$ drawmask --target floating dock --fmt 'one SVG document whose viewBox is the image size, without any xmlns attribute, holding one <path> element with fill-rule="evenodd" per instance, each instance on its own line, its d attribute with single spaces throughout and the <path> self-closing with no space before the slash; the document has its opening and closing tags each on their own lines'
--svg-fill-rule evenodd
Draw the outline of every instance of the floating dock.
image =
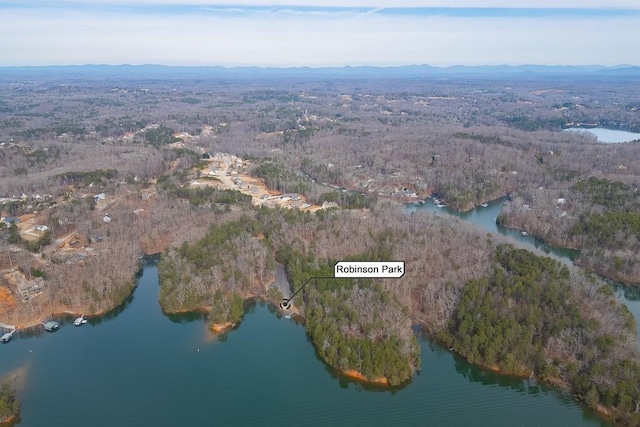
<svg viewBox="0 0 640 427">
<path fill-rule="evenodd" d="M 87 321 L 83 316 L 85 315 L 81 315 L 80 317 L 75 319 L 73 323 L 74 326 L 80 326 L 88 322 Z"/>
<path fill-rule="evenodd" d="M 15 331 L 15 329 L 13 329 L 13 330 L 7 333 L 6 333 L 0 337 L 0 342 L 6 343 L 6 342 L 10 341 Z"/>
<path fill-rule="evenodd" d="M 50 321 L 43 324 L 44 328 L 48 331 L 51 332 L 55 331 L 59 329 L 60 325 L 58 322 L 54 321 Z"/>
</svg>

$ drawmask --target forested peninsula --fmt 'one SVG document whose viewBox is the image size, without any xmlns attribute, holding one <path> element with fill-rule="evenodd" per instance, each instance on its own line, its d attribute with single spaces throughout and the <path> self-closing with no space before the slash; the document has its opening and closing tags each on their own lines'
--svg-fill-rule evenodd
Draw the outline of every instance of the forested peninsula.
<svg viewBox="0 0 640 427">
<path fill-rule="evenodd" d="M 357 371 L 371 382 L 383 378 L 392 386 L 408 381 L 419 366 L 419 355 L 411 324 L 421 324 L 431 334 L 473 363 L 509 374 L 528 376 L 569 387 L 577 398 L 595 407 L 599 405 L 619 419 L 634 420 L 640 370 L 634 320 L 625 307 L 616 303 L 606 283 L 559 262 L 501 242 L 499 238 L 486 236 L 463 223 L 425 214 L 408 216 L 393 206 L 382 204 L 369 210 L 335 211 L 312 213 L 261 208 L 248 217 L 220 226 L 213 226 L 207 235 L 193 244 L 170 250 L 161 262 L 162 295 L 170 286 L 176 296 L 169 299 L 173 305 L 179 303 L 178 292 L 185 292 L 179 309 L 216 307 L 212 322 L 239 322 L 242 312 L 237 305 L 239 295 L 271 295 L 268 288 L 251 285 L 258 276 L 249 260 L 256 254 L 284 263 L 295 290 L 312 277 L 329 277 L 336 260 L 404 259 L 408 268 L 405 277 L 395 280 L 316 280 L 293 300 L 305 317 L 305 327 L 320 357 L 328 364 L 343 372 Z M 178 281 L 172 274 L 196 275 L 197 253 L 207 254 L 228 252 L 234 261 L 227 261 L 226 277 L 210 280 L 216 269 L 206 264 L 204 279 Z M 246 251 L 234 246 L 239 240 L 251 242 Z M 195 287 L 199 280 L 213 285 Z M 206 247 L 217 239 L 219 246 Z M 203 259 L 214 259 L 219 255 L 203 256 Z"/>
<path fill-rule="evenodd" d="M 187 80 L 87 78 L 67 80 L 41 76 L 29 86 L 0 73 L 0 322 L 16 326 L 40 325 L 42 320 L 66 312 L 97 316 L 126 305 L 135 287 L 135 275 L 145 254 L 159 254 L 160 304 L 165 313 L 203 311 L 216 332 L 241 323 L 247 298 L 264 298 L 277 304 L 283 297 L 273 285 L 278 263 L 285 267 L 293 292 L 313 277 L 328 277 L 336 260 L 403 260 L 407 271 L 401 279 L 312 280 L 292 301 L 321 360 L 343 373 L 393 387 L 408 384 L 421 364 L 414 329 L 416 325 L 474 364 L 507 374 L 529 376 L 568 388 L 576 398 L 628 425 L 640 424 L 640 361 L 634 318 L 617 300 L 610 286 L 593 273 L 630 285 L 638 285 L 640 146 L 636 143 L 605 145 L 584 134 L 562 131 L 575 124 L 592 123 L 639 131 L 638 86 L 628 76 L 574 80 L 552 76 L 510 79 L 459 76 L 450 80 L 402 79 L 275 80 L 254 85 L 207 79 Z M 557 245 L 581 251 L 575 265 L 566 265 L 455 219 L 422 212 L 408 213 L 403 204 L 418 204 L 429 196 L 455 209 L 465 210 L 508 194 L 508 199 L 496 221 Z"/>
</svg>

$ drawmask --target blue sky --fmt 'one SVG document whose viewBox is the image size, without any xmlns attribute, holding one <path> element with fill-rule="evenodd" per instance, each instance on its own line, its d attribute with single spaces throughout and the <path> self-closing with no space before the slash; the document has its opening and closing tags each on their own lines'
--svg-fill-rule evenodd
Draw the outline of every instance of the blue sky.
<svg viewBox="0 0 640 427">
<path fill-rule="evenodd" d="M 390 66 L 420 64 L 436 65 L 565 64 L 640 65 L 637 30 L 640 26 L 640 0 L 264 0 L 246 0 L 242 2 L 210 0 L 1 0 L 0 8 L 0 65 L 136 64 L 252 66 L 317 66 L 369 65 Z"/>
</svg>

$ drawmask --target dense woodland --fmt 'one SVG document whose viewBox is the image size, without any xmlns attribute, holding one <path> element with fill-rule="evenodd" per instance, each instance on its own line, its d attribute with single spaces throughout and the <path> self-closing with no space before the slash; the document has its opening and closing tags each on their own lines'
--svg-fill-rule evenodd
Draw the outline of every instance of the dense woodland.
<svg viewBox="0 0 640 427">
<path fill-rule="evenodd" d="M 166 312 L 192 311 L 205 307 L 219 308 L 211 312 L 215 314 L 214 323 L 238 322 L 238 313 L 232 313 L 233 302 L 238 296 L 263 295 L 265 291 L 265 285 L 273 275 L 274 265 L 273 255 L 258 237 L 258 226 L 248 217 L 243 217 L 237 221 L 211 225 L 207 235 L 190 245 L 185 241 L 179 248 L 171 250 L 164 254 L 159 265 L 159 274 L 161 278 L 160 304 Z M 220 315 L 219 307 L 224 307 L 229 318 Z"/>
<path fill-rule="evenodd" d="M 492 276 L 478 280 L 471 280 L 464 285 L 458 306 L 447 331 L 440 336 L 470 361 L 485 366 L 496 366 L 503 372 L 522 375 L 530 372 L 552 381 L 556 379 L 572 384 L 574 393 L 592 407 L 602 402 L 608 407 L 617 409 L 618 415 L 631 424 L 637 424 L 640 420 L 637 414 L 640 372 L 634 335 L 636 326 L 632 315 L 621 306 L 619 316 L 607 314 L 603 317 L 580 306 L 585 296 L 584 289 L 572 288 L 572 276 L 567 267 L 552 259 L 536 256 L 525 250 L 499 245 L 495 252 Z M 606 292 L 605 287 L 597 292 Z"/>
<path fill-rule="evenodd" d="M 625 283 L 638 284 L 640 147 L 637 143 L 606 145 L 584 135 L 561 131 L 570 123 L 597 123 L 620 129 L 640 131 L 639 86 L 634 76 L 569 78 L 560 76 L 476 77 L 353 80 L 348 78 L 323 81 L 300 79 L 251 82 L 207 79 L 149 80 L 82 79 L 60 82 L 45 78 L 16 81 L 0 74 L 0 189 L 2 216 L 16 217 L 34 211 L 49 230 L 46 242 L 23 241 L 11 225 L 0 229 L 0 269 L 18 268 L 27 277 L 45 277 L 45 293 L 1 314 L 0 321 L 19 323 L 45 314 L 69 310 L 90 315 L 112 310 L 131 295 L 141 253 L 162 253 L 160 303 L 166 312 L 205 310 L 213 323 L 240 322 L 244 298 L 269 296 L 277 260 L 285 265 L 294 290 L 315 274 L 324 274 L 337 259 L 404 259 L 408 272 L 398 280 L 321 281 L 308 286 L 295 302 L 305 317 L 307 332 L 323 361 L 341 370 L 358 370 L 371 380 L 384 376 L 393 386 L 405 382 L 420 365 L 411 324 L 418 324 L 472 362 L 509 373 L 530 374 L 570 387 L 579 400 L 608 407 L 615 418 L 634 425 L 640 410 L 638 348 L 632 316 L 615 301 L 609 286 L 575 266 L 568 266 L 504 244 L 503 238 L 482 233 L 464 222 L 422 213 L 408 214 L 391 201 L 416 201 L 432 193 L 460 210 L 509 193 L 512 197 L 498 220 L 559 245 L 581 249 L 580 266 Z M 191 187 L 204 153 L 227 152 L 253 161 L 250 171 L 275 190 L 302 193 L 311 203 L 335 202 L 341 209 L 311 212 L 252 207 L 248 197 L 234 191 Z M 59 241 L 74 232 L 76 251 L 58 251 Z M 98 206 L 93 195 L 107 193 L 109 204 Z"/>
</svg>

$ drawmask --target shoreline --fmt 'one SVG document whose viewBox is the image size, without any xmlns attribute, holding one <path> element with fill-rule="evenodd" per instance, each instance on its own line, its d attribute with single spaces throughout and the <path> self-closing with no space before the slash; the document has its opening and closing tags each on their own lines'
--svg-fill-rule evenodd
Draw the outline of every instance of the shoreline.
<svg viewBox="0 0 640 427">
<path fill-rule="evenodd" d="M 37 327 L 45 323 L 45 319 L 54 318 L 68 317 L 72 318 L 82 316 L 87 320 L 92 318 L 97 319 L 105 317 L 122 307 L 133 294 L 138 285 L 136 284 L 127 295 L 124 299 L 111 307 L 100 310 L 94 313 L 86 314 L 89 311 L 76 311 L 73 309 L 64 309 L 67 307 L 59 307 L 53 312 L 46 314 L 43 313 L 35 315 L 27 320 L 20 323 L 14 322 L 14 326 L 15 330 L 23 330 Z M 4 321 L 1 323 L 5 323 L 9 321 Z"/>
<path fill-rule="evenodd" d="M 458 356 L 468 363 L 484 371 L 494 373 L 498 375 L 522 379 L 532 378 L 547 386 L 561 389 L 571 393 L 572 385 L 559 378 L 548 378 L 527 374 L 524 370 L 521 374 L 503 372 L 497 365 L 489 366 L 472 363 L 462 355 L 449 347 L 442 341 L 431 334 L 422 322 L 415 323 L 429 338 L 440 345 L 445 350 Z M 353 369 L 341 370 L 323 362 L 327 366 L 335 370 L 339 375 L 368 385 L 390 387 L 388 378 L 383 376 L 370 379 L 365 376 L 360 371 Z M 235 323 L 229 322 L 222 323 L 212 323 L 206 328 L 216 335 L 221 335 L 238 326 L 240 322 Z M 611 419 L 615 410 L 599 403 L 595 408 L 574 397 L 574 400 L 584 406 L 592 409 L 606 419 Z M 207 313 L 207 308 L 204 306 L 189 310 L 168 311 L 162 310 L 164 315 L 196 313 Z M 278 305 L 267 298 L 254 295 L 245 296 L 244 300 L 257 299 L 272 305 L 277 309 Z M 121 304 L 108 310 L 102 310 L 90 317 L 101 317 L 118 308 Z M 51 316 L 77 316 L 78 314 L 69 310 L 52 314 Z M 305 317 L 299 313 L 299 309 L 292 307 L 292 314 L 304 321 Z M 22 326 L 16 329 L 26 329 L 38 326 L 42 323 L 37 323 L 27 326 Z M 4 424 L 0 421 L 0 426 L 7 425 L 10 421 Z M 131 293 L 135 291 L 135 286 Z"/>
<path fill-rule="evenodd" d="M 501 370 L 497 364 L 492 366 L 484 365 L 470 362 L 467 358 L 450 347 L 443 341 L 428 332 L 424 324 L 415 324 L 421 328 L 430 340 L 432 340 L 443 348 L 444 350 L 461 358 L 467 363 L 483 371 L 490 372 L 502 376 L 525 380 L 532 379 L 541 384 L 550 387 L 560 389 L 569 394 L 574 401 L 587 408 L 594 410 L 602 417 L 610 421 L 616 412 L 614 408 L 607 407 L 600 403 L 595 406 L 590 406 L 584 401 L 577 398 L 572 389 L 572 384 L 558 377 L 545 377 L 536 375 L 533 372 L 528 374 L 524 370 L 522 374 L 512 373 L 508 373 Z"/>
<path fill-rule="evenodd" d="M 366 377 L 359 371 L 353 369 L 349 369 L 343 371 L 337 370 L 340 374 L 349 378 L 354 379 L 369 384 L 381 385 L 388 386 L 389 384 L 387 377 L 383 376 L 371 379 L 369 379 Z"/>
<path fill-rule="evenodd" d="M 229 322 L 225 322 L 223 323 L 211 323 L 209 327 L 209 328 L 213 333 L 217 334 L 221 334 L 231 329 L 236 326 L 236 323 Z"/>
</svg>

